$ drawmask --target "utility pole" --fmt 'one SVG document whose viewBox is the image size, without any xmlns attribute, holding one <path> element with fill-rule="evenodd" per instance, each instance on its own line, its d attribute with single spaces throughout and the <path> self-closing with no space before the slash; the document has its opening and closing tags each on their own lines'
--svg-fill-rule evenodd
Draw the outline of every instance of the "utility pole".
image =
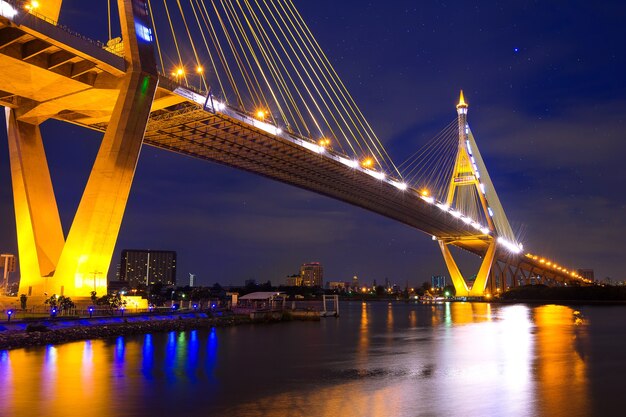
<svg viewBox="0 0 626 417">
<path fill-rule="evenodd" d="M 97 290 L 97 278 L 96 280 L 97 275 L 101 275 L 103 273 L 99 271 L 92 271 L 91 273 L 93 274 L 93 278 L 94 292 L 98 291 Z"/>
</svg>

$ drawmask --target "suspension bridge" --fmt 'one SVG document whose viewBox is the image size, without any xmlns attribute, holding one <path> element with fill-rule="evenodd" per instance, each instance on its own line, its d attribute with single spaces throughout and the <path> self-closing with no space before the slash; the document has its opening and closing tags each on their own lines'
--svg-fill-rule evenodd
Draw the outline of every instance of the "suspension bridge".
<svg viewBox="0 0 626 417">
<path fill-rule="evenodd" d="M 21 275 L 20 292 L 34 297 L 47 292 L 77 297 L 106 292 L 106 279 L 142 144 L 241 169 L 343 201 L 403 223 L 425 233 L 438 244 L 458 295 L 485 296 L 536 280 L 551 285 L 578 285 L 591 283 L 571 269 L 525 249 L 512 231 L 467 121 L 468 106 L 461 92 L 456 118 L 440 134 L 400 165 L 395 165 L 291 0 L 162 0 L 118 0 L 117 7 L 108 2 L 109 38 L 106 43 L 94 41 L 58 23 L 62 0 L 0 1 L 0 105 L 5 106 Z M 51 118 L 103 132 L 102 142 L 68 235 L 63 234 L 39 126 Z M 483 258 L 473 280 L 462 275 L 449 247 L 454 246 Z M 111 26 L 117 8 L 122 37 L 113 37 Z"/>
</svg>

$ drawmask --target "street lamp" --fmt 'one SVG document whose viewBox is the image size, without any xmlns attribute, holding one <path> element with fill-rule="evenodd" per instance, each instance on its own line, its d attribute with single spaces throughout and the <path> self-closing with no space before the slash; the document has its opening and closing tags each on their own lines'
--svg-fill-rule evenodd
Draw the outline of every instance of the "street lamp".
<svg viewBox="0 0 626 417">
<path fill-rule="evenodd" d="M 373 168 L 374 166 L 374 159 L 370 157 L 368 157 L 364 159 L 361 164 L 364 168 Z"/>
<path fill-rule="evenodd" d="M 40 5 L 39 1 L 35 0 L 32 0 L 32 1 L 24 6 L 24 8 L 30 12 L 34 11 L 35 10 L 40 7 Z"/>
<path fill-rule="evenodd" d="M 92 306 L 89 306 L 88 308 L 89 316 L 91 319 L 94 311 L 94 307 Z"/>
<path fill-rule="evenodd" d="M 331 143 L 330 139 L 323 137 L 325 138 L 321 138 L 318 142 L 318 145 L 323 148 L 327 148 L 329 147 Z"/>
<path fill-rule="evenodd" d="M 57 314 L 57 310 L 56 307 L 53 307 L 50 312 L 50 316 L 54 318 L 54 316 L 55 318 Z"/>
<path fill-rule="evenodd" d="M 13 314 L 13 310 L 9 309 L 9 311 L 8 309 L 6 313 L 7 315 L 7 320 L 9 323 Z"/>
<path fill-rule="evenodd" d="M 176 79 L 176 81 L 180 83 L 180 77 L 184 76 L 185 75 L 185 71 L 183 66 L 182 66 L 175 68 L 175 69 L 172 73 L 172 77 L 173 75 Z"/>
<path fill-rule="evenodd" d="M 199 78 L 199 90 L 203 89 L 202 88 L 202 83 L 203 79 L 204 69 L 201 65 L 198 65 L 196 68 L 196 73 L 198 74 Z"/>
<path fill-rule="evenodd" d="M 255 114 L 256 118 L 262 121 L 264 121 L 268 115 L 269 113 L 266 111 L 262 109 L 258 109 Z"/>
</svg>

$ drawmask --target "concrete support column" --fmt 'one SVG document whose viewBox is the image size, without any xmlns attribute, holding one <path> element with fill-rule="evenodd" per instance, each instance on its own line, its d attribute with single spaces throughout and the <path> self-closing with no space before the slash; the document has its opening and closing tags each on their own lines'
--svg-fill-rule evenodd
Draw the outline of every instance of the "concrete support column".
<svg viewBox="0 0 626 417">
<path fill-rule="evenodd" d="M 495 289 L 494 284 L 496 277 L 495 277 L 493 269 L 490 272 L 486 282 L 486 287 L 487 293 L 491 294 L 495 294 Z"/>
<path fill-rule="evenodd" d="M 494 262 L 497 244 L 495 239 L 492 239 L 487 250 L 480 267 L 474 283 L 470 292 L 470 296 L 480 296 L 484 295 L 485 288 L 486 286 L 486 282 Z"/>
<path fill-rule="evenodd" d="M 144 0 L 118 0 L 128 69 L 115 106 L 62 253 L 55 276 L 56 286 L 64 288 L 66 293 L 74 295 L 88 295 L 93 290 L 101 294 L 106 292 L 106 278 L 128 198 L 141 148 L 145 131 L 158 81 L 152 42 L 149 36 L 149 23 L 146 4 Z M 143 33 L 135 33 L 138 27 Z"/>
<path fill-rule="evenodd" d="M 453 258 L 451 253 L 445 242 L 439 240 L 438 242 L 448 270 L 450 274 L 456 292 L 456 296 L 469 296 L 470 293 L 465 280 L 462 275 L 456 263 Z"/>
<path fill-rule="evenodd" d="M 42 296 L 47 292 L 45 277 L 49 277 L 54 274 L 64 243 L 64 238 L 39 126 L 18 121 L 17 110 L 5 108 L 8 136 L 11 172 L 14 202 L 21 278 L 19 292 L 27 295 Z"/>
<path fill-rule="evenodd" d="M 484 295 L 488 279 L 495 259 L 496 247 L 496 240 L 492 239 L 484 257 L 473 285 L 471 289 L 468 288 L 466 281 L 462 275 L 446 243 L 440 240 L 438 242 L 447 267 L 456 290 L 456 296 L 468 296 L 479 297 Z"/>
</svg>

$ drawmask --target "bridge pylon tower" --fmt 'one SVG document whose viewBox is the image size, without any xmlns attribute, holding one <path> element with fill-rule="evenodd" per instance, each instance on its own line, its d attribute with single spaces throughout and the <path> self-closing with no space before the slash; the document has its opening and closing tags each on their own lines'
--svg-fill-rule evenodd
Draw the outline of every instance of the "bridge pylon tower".
<svg viewBox="0 0 626 417">
<path fill-rule="evenodd" d="M 92 290 L 103 296 L 107 292 L 107 275 L 133 179 L 158 81 L 151 27 L 146 0 L 118 0 L 126 66 L 126 72 L 119 82 L 119 94 L 72 224 L 66 239 L 63 233 L 39 126 L 21 120 L 21 116 L 32 108 L 6 108 L 6 114 L 21 277 L 19 293 L 37 297 L 54 294 L 78 297 L 89 296 Z M 57 17 L 61 0 L 51 1 Z"/>
<path fill-rule="evenodd" d="M 471 187 L 475 188 L 490 233 L 462 238 L 466 240 L 476 240 L 488 243 L 488 247 L 481 263 L 473 285 L 469 288 L 466 280 L 461 273 L 456 262 L 453 257 L 448 246 L 459 240 L 454 238 L 444 239 L 437 239 L 445 262 L 458 296 L 474 296 L 479 297 L 484 295 L 488 279 L 495 260 L 497 241 L 495 237 L 496 229 L 491 214 L 491 210 L 488 204 L 485 189 L 480 180 L 480 176 L 475 161 L 469 137 L 469 127 L 467 123 L 468 106 L 464 99 L 463 91 L 461 91 L 459 101 L 456 107 L 458 116 L 458 134 L 459 138 L 456 158 L 449 182 L 445 205 L 452 207 L 459 190 L 466 187 Z"/>
</svg>

